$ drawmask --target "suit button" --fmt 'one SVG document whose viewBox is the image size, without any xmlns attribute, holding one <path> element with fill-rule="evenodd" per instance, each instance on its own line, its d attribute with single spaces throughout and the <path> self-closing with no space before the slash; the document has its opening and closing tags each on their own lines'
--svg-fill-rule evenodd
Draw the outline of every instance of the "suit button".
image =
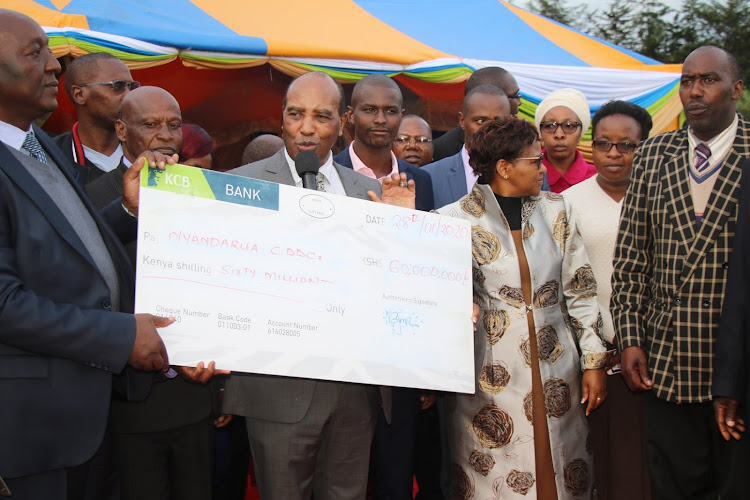
<svg viewBox="0 0 750 500">
<path fill-rule="evenodd" d="M 706 308 L 710 307 L 711 304 L 709 299 L 705 299 L 702 301 L 702 305 L 705 309 Z"/>
<path fill-rule="evenodd" d="M 726 270 L 727 268 L 728 270 L 729 264 L 728 262 L 724 262 L 723 264 L 722 262 L 722 268 Z"/>
<path fill-rule="evenodd" d="M 103 308 L 108 310 L 111 309 L 111 300 L 108 298 L 104 298 L 101 303 L 102 307 Z"/>
<path fill-rule="evenodd" d="M 679 297 L 675 297 L 673 301 L 674 305 L 679 306 L 681 305 L 681 299 Z"/>
</svg>

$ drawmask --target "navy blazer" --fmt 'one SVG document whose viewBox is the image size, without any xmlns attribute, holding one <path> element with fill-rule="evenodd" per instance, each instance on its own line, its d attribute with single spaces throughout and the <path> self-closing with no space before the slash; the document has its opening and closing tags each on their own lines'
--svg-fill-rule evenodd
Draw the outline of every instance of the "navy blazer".
<svg viewBox="0 0 750 500">
<path fill-rule="evenodd" d="M 48 157 L 54 161 L 66 177 L 97 225 L 117 270 L 120 288 L 120 313 L 113 312 L 109 288 L 77 233 L 47 193 L 4 144 L 0 143 L 0 476 L 11 478 L 79 465 L 89 459 L 99 447 L 104 434 L 112 391 L 112 374 L 121 371 L 126 364 L 135 341 L 136 323 L 132 312 L 134 296 L 133 270 L 112 227 L 118 229 L 120 237 L 134 236 L 136 224 L 122 209 L 119 200 L 98 213 L 75 179 L 75 169 L 42 130 L 35 128 L 35 132 Z"/>
<path fill-rule="evenodd" d="M 443 159 L 424 166 L 422 169 L 430 174 L 433 182 L 433 187 L 435 207 L 437 209 L 457 201 L 468 193 L 465 172 L 460 150 L 458 153 Z"/>
<path fill-rule="evenodd" d="M 713 368 L 712 393 L 714 397 L 729 397 L 746 406 L 750 384 L 750 371 L 747 367 L 750 362 L 750 343 L 747 336 L 750 331 L 750 309 L 748 305 L 750 269 L 750 159 L 745 159 L 742 165 L 742 176 L 739 199 L 739 205 L 732 252 L 729 263 L 726 290 L 716 340 Z"/>
<path fill-rule="evenodd" d="M 432 210 L 436 208 L 433 192 L 433 186 L 431 178 L 429 174 L 423 170 L 403 160 L 398 159 L 399 173 L 406 173 L 408 180 L 415 180 L 416 190 L 416 196 L 415 205 L 417 210 L 426 211 Z M 353 165 L 349 151 L 349 147 L 346 147 L 343 151 L 333 157 L 334 161 L 348 168 L 353 169 Z"/>
</svg>

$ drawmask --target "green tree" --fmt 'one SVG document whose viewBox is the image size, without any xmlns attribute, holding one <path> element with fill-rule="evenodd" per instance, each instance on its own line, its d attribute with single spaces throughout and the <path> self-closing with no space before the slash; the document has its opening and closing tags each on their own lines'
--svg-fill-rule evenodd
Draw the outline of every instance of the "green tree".
<svg viewBox="0 0 750 500">
<path fill-rule="evenodd" d="M 526 8 L 532 12 L 542 15 L 556 21 L 580 30 L 585 31 L 586 23 L 588 16 L 588 10 L 586 6 L 582 4 L 574 7 L 569 6 L 565 0 L 532 0 L 528 3 Z"/>
</svg>

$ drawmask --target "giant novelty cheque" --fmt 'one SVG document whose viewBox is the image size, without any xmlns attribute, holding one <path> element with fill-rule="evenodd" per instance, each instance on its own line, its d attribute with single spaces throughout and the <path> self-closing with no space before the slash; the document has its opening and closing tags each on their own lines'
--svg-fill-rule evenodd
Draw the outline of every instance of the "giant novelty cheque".
<svg viewBox="0 0 750 500">
<path fill-rule="evenodd" d="M 144 169 L 141 178 L 137 266 L 136 311 L 177 318 L 174 324 L 160 330 L 172 364 L 194 366 L 200 361 L 216 361 L 217 368 L 235 371 L 472 393 L 474 389 L 473 334 L 470 317 L 472 306 L 471 231 L 467 222 L 449 217 L 179 165 L 168 165 L 166 170 Z"/>
</svg>

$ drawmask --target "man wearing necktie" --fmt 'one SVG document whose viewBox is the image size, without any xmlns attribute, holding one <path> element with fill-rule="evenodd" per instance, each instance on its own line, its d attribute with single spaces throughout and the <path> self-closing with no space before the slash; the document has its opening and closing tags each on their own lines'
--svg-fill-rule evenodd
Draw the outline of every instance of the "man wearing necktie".
<svg viewBox="0 0 750 500">
<path fill-rule="evenodd" d="M 390 419 L 390 390 L 369 385 L 275 376 L 233 373 L 225 383 L 224 413 L 245 416 L 260 496 L 264 500 L 307 500 L 312 496 L 322 499 L 365 499 L 370 446 L 380 405 Z M 300 151 L 314 151 L 319 161 L 318 189 L 330 193 L 363 199 L 374 198 L 382 193 L 379 182 L 334 162 L 331 148 L 342 132 L 346 111 L 343 88 L 326 73 L 310 72 L 295 79 L 288 88 L 283 103 L 282 137 L 285 147 L 270 158 L 239 167 L 228 173 L 299 187 L 303 184 L 294 164 Z M 410 206 L 414 208 L 414 182 L 409 180 Z M 393 178 L 382 186 L 386 198 Z M 400 180 L 406 185 L 406 174 L 400 174 Z"/>
<path fill-rule="evenodd" d="M 139 176 L 145 160 L 141 158 L 124 180 L 124 196 L 98 213 L 75 180 L 76 171 L 46 134 L 32 125 L 32 121 L 56 109 L 60 65 L 49 49 L 47 35 L 33 19 L 14 11 L 0 10 L 0 225 L 0 497 L 9 496 L 14 500 L 108 499 L 115 484 L 109 475 L 107 418 L 112 392 L 113 376 L 128 365 L 144 370 L 161 370 L 168 366 L 167 353 L 154 326 L 167 326 L 172 321 L 147 314 L 133 315 L 133 275 L 120 241 L 135 237 Z M 163 166 L 164 156 L 156 155 Z"/>
<path fill-rule="evenodd" d="M 736 105 L 744 87 L 737 62 L 731 54 L 719 47 L 703 46 L 692 52 L 684 61 L 679 91 L 688 126 L 648 139 L 641 146 L 634 161 L 630 187 L 624 200 L 614 261 L 611 307 L 616 334 L 622 351 L 622 374 L 632 391 L 644 391 L 643 404 L 649 470 L 654 498 L 746 498 L 750 487 L 748 439 L 726 443 L 719 434 L 712 409 L 712 383 L 715 339 L 728 275 L 728 264 L 733 242 L 743 164 L 750 155 L 750 124 L 736 113 Z"/>
</svg>

